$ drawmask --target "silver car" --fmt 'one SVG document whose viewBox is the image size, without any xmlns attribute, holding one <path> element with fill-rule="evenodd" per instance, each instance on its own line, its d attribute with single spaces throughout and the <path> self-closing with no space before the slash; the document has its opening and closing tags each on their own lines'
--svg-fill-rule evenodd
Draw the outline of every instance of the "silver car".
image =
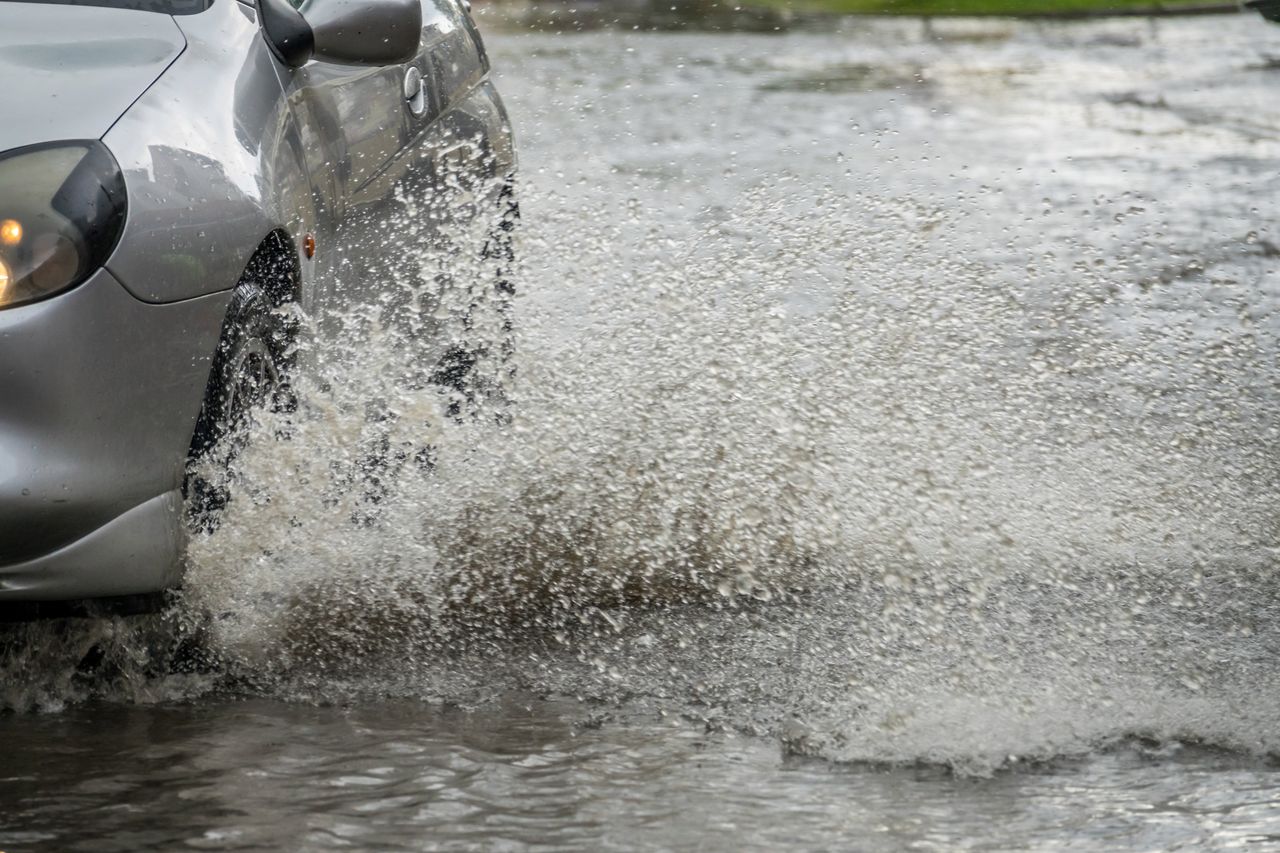
<svg viewBox="0 0 1280 853">
<path fill-rule="evenodd" d="M 489 63 L 466 0 L 241 0 L 0 0 L 0 349 L 0 612 L 55 613 L 85 599 L 135 608 L 179 583 L 190 501 L 216 505 L 223 497 L 192 482 L 193 465 L 253 406 L 276 400 L 289 372 L 296 318 L 378 295 L 379 270 L 396 263 L 397 242 L 370 238 L 414 197 L 425 207 L 439 201 L 442 185 L 471 181 L 467 216 L 492 218 L 492 236 L 482 251 L 507 258 L 515 212 L 510 179 L 515 161 L 507 115 L 489 76 Z M 435 355 L 438 381 L 457 384 L 476 354 L 454 348 Z"/>
</svg>

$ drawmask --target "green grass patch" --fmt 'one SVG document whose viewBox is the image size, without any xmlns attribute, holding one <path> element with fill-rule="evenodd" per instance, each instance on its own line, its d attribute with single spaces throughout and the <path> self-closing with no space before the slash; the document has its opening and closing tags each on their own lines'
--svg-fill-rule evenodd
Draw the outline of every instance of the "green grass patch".
<svg viewBox="0 0 1280 853">
<path fill-rule="evenodd" d="M 1033 15 L 1108 13 L 1175 10 L 1181 7 L 1202 7 L 1209 4 L 1212 0 L 752 0 L 757 4 L 782 8 L 850 14 L 949 15 L 969 16 L 982 15 L 1026 16 Z"/>
</svg>

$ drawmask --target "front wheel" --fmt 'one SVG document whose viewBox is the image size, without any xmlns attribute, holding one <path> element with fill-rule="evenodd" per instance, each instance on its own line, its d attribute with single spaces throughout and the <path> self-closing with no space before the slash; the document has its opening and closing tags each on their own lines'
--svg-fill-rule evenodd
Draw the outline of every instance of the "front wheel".
<svg viewBox="0 0 1280 853">
<path fill-rule="evenodd" d="M 206 390 L 205 398 L 192 439 L 184 489 L 192 528 L 210 530 L 217 527 L 219 517 L 231 498 L 231 466 L 245 445 L 256 411 L 284 411 L 292 406 L 292 397 L 286 377 L 290 363 L 290 330 L 280 314 L 276 313 L 267 294 L 257 284 L 240 284 L 233 293 Z"/>
</svg>

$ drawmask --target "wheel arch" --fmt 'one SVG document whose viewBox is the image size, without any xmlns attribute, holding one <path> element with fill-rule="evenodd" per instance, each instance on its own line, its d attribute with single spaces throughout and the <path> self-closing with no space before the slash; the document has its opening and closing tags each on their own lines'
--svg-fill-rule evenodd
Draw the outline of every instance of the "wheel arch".
<svg viewBox="0 0 1280 853">
<path fill-rule="evenodd" d="M 284 227 L 276 227 L 264 236 L 252 253 L 231 292 L 223 318 L 217 346 L 209 361 L 209 369 L 200 412 L 194 425 L 188 452 L 188 461 L 211 447 L 218 437 L 218 425 L 213 415 L 218 406 L 212 405 L 225 390 L 222 386 L 222 370 L 228 348 L 240 317 L 241 301 L 238 293 L 247 288 L 255 288 L 263 291 L 272 309 L 300 301 L 302 286 L 302 268 L 295 241 Z M 285 334 L 291 335 L 296 332 L 294 323 L 284 323 Z"/>
<path fill-rule="evenodd" d="M 236 288 L 250 282 L 265 290 L 274 308 L 300 301 L 302 285 L 302 267 L 294 239 L 284 227 L 277 227 L 268 233 L 257 246 L 236 283 Z"/>
</svg>

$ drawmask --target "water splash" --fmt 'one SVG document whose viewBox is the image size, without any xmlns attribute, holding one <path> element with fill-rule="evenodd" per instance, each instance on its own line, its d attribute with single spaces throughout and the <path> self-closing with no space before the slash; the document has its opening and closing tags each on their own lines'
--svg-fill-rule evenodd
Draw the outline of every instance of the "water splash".
<svg viewBox="0 0 1280 853">
<path fill-rule="evenodd" d="M 450 414 L 459 401 L 423 382 L 401 306 L 448 319 L 451 307 L 395 297 L 414 289 L 391 274 L 388 302 L 336 318 L 295 417 L 263 420 L 237 471 L 241 494 L 214 535 L 195 541 L 180 622 L 198 635 L 224 686 L 304 699 L 390 693 L 471 705 L 507 691 L 580 698 L 588 720 L 654 713 L 775 737 L 791 752 L 837 760 L 944 763 L 969 773 L 1083 752 L 1134 737 L 1191 740 L 1264 754 L 1278 749 L 1276 656 L 1274 298 L 1238 285 L 1263 275 L 1265 233 L 1185 245 L 1184 205 L 1139 191 L 1065 204 L 1057 186 L 993 227 L 989 211 L 1007 212 L 1003 188 L 975 181 L 943 205 L 883 178 L 847 177 L 840 185 L 772 168 L 752 181 L 725 180 L 696 211 L 653 192 L 618 195 L 628 179 L 681 182 L 681 163 L 654 160 L 639 143 L 598 189 L 573 185 L 574 171 L 556 160 L 527 182 L 517 303 L 516 385 L 477 417 Z M 893 135 L 840 124 L 841 146 L 865 157 Z M 631 67 L 627 79 L 665 85 L 677 61 L 657 55 L 662 73 Z M 929 63 L 931 88 L 947 88 L 952 61 Z M 843 41 L 814 62 L 855 63 Z M 1100 114 L 1123 129 L 1130 107 L 1120 101 Z M 84 696 L 62 678 L 46 694 Z M 487 280 L 463 265 L 454 281 Z M 134 679 L 162 694 L 164 680 Z"/>
<path fill-rule="evenodd" d="M 1203 372 L 1202 341 L 1126 334 L 1123 315 L 1140 297 L 1103 273 L 1029 270 L 1021 282 L 945 251 L 964 226 L 909 201 L 797 194 L 759 187 L 688 235 L 669 236 L 637 215 L 564 239 L 584 213 L 553 194 L 535 198 L 519 307 L 518 384 L 511 423 L 448 417 L 437 391 L 378 384 L 402 363 L 406 342 L 383 328 L 310 399 L 313 417 L 284 431 L 270 426 L 246 456 L 240 476 L 257 499 L 234 506 L 218 533 L 193 545 L 189 600 L 212 615 L 209 640 L 224 665 L 248 681 L 296 696 L 384 690 L 471 703 L 508 688 L 595 698 L 780 736 L 794 751 L 848 760 L 928 760 L 978 772 L 1014 760 L 1077 752 L 1132 735 L 1198 739 L 1245 749 L 1275 749 L 1269 674 L 1256 657 L 1268 623 L 1272 507 L 1257 490 L 1266 473 L 1251 417 L 1203 420 L 1222 372 Z M 315 487 L 367 478 L 370 427 L 385 455 L 432 462 L 378 468 L 376 492 Z M 1245 347 L 1229 361 L 1232 379 L 1244 387 L 1266 363 Z M 389 400 L 394 422 L 368 419 L 370 399 Z"/>
</svg>

